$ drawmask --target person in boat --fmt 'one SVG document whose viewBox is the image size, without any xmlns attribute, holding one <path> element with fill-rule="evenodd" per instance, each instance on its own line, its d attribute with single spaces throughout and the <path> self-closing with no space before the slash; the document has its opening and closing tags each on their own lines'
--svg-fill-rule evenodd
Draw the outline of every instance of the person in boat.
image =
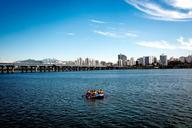
<svg viewBox="0 0 192 128">
<path fill-rule="evenodd" d="M 92 98 L 103 97 L 104 95 L 104 91 L 101 89 L 97 90 L 88 90 L 86 94 L 87 99 L 88 98 Z"/>
</svg>

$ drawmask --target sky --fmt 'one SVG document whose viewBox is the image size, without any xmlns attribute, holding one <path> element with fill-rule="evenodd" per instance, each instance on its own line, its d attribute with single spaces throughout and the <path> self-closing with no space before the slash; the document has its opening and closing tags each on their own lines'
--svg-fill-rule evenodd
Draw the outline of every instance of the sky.
<svg viewBox="0 0 192 128">
<path fill-rule="evenodd" d="M 136 58 L 144 56 L 154 56 L 159 57 L 160 54 L 165 54 L 169 57 L 175 56 L 173 57 L 186 56 L 192 53 L 192 0 L 112 0 L 0 0 L 0 62 L 9 62 L 19 60 L 53 58 L 63 60 L 74 60 L 79 57 L 85 58 L 87 57 L 105 61 L 116 62 L 118 53 L 126 54 L 128 58 L 132 57 Z"/>
</svg>

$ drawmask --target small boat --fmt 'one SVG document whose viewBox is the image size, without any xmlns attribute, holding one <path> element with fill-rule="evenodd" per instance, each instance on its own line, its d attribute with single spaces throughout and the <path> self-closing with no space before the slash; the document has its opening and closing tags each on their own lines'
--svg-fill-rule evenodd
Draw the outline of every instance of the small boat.
<svg viewBox="0 0 192 128">
<path fill-rule="evenodd" d="M 88 90 L 85 96 L 86 96 L 87 99 L 103 99 L 104 97 L 104 90 L 100 89 L 98 90 Z"/>
</svg>

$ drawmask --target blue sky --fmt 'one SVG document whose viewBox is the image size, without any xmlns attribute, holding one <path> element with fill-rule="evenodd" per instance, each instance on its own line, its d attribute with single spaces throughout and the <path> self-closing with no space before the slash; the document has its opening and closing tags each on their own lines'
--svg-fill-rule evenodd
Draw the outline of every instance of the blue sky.
<svg viewBox="0 0 192 128">
<path fill-rule="evenodd" d="M 168 55 L 168 57 L 174 56 L 177 57 L 184 55 L 185 56 L 192 53 L 192 0 L 179 0 L 114 0 L 16 0 L 0 0 L 0 61 L 10 61 L 21 60 L 30 58 L 33 59 L 54 58 L 64 60 L 74 60 L 79 57 L 88 57 L 108 61 L 117 62 L 117 54 L 122 53 L 130 57 L 136 57 L 151 55 L 158 56 L 163 53 Z"/>
</svg>

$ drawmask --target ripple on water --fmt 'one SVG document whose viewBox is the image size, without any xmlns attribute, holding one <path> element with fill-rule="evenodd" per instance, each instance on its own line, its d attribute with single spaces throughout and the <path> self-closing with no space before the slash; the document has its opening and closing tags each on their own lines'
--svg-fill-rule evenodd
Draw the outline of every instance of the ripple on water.
<svg viewBox="0 0 192 128">
<path fill-rule="evenodd" d="M 154 127 L 160 128 L 165 127 L 181 128 L 179 127 L 192 127 L 192 70 L 145 70 L 103 71 L 80 72 L 56 73 L 36 73 L 22 74 L 0 75 L 0 124 L 3 128 L 8 127 L 14 128 L 25 127 L 48 127 L 50 128 L 55 127 L 60 128 L 67 127 L 143 127 L 147 128 Z M 99 89 L 100 87 L 106 91 L 106 98 L 102 100 L 88 100 L 81 97 L 88 89 Z"/>
</svg>

